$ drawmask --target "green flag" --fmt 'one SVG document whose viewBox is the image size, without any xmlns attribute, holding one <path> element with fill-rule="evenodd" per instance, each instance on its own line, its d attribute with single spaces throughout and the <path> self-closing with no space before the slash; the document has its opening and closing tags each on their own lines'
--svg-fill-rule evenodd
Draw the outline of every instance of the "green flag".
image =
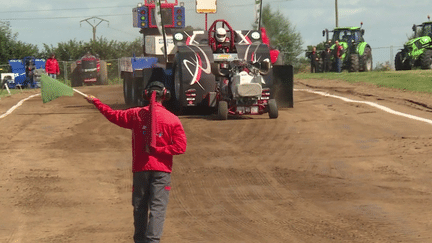
<svg viewBox="0 0 432 243">
<path fill-rule="evenodd" d="M 45 74 L 41 74 L 41 94 L 43 102 L 44 103 L 46 103 L 55 99 L 62 96 L 73 96 L 74 92 L 74 90 L 70 87 L 50 77 Z"/>
</svg>

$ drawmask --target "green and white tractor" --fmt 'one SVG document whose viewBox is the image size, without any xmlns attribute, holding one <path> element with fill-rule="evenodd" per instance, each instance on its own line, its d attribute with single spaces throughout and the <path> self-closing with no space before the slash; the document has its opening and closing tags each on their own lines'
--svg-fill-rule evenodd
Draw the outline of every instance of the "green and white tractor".
<svg viewBox="0 0 432 243">
<path fill-rule="evenodd" d="M 410 70 L 415 67 L 420 67 L 423 69 L 432 69 L 432 21 L 422 23 L 421 25 L 413 25 L 414 37 L 404 44 L 404 48 L 397 53 L 395 57 L 395 70 Z"/>
<path fill-rule="evenodd" d="M 327 29 L 323 30 L 323 36 L 326 36 L 326 41 L 330 47 L 330 49 L 332 54 L 330 58 L 331 66 L 330 64 L 331 70 L 336 71 L 336 61 L 335 57 L 336 47 L 335 42 L 338 41 L 343 48 L 343 53 L 341 59 L 342 66 L 341 68 L 349 71 L 350 72 L 368 71 L 372 71 L 373 64 L 372 55 L 372 50 L 369 44 L 365 41 L 363 37 L 365 30 L 361 27 L 363 24 L 362 22 L 360 27 L 339 27 L 338 27 L 331 31 Z M 329 32 L 333 32 L 333 36 L 331 40 L 329 38 Z"/>
</svg>

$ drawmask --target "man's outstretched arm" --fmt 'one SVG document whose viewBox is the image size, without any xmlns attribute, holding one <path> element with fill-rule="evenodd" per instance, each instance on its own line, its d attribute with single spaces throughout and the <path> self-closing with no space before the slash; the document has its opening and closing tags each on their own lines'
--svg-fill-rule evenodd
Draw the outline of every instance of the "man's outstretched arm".
<svg viewBox="0 0 432 243">
<path fill-rule="evenodd" d="M 124 128 L 131 129 L 133 128 L 133 113 L 129 110 L 114 110 L 110 107 L 107 105 L 103 103 L 97 98 L 91 95 L 87 96 L 89 97 L 84 97 L 89 103 L 94 104 L 97 109 L 111 122 L 119 126 Z"/>
</svg>

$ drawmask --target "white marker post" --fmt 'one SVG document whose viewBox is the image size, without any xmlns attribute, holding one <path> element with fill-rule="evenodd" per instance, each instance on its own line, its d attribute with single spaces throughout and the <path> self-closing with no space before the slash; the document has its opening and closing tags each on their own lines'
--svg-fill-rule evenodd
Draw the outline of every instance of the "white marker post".
<svg viewBox="0 0 432 243">
<path fill-rule="evenodd" d="M 10 96 L 11 94 L 11 93 L 8 87 L 7 83 L 4 83 L 4 85 L 9 94 Z"/>
</svg>

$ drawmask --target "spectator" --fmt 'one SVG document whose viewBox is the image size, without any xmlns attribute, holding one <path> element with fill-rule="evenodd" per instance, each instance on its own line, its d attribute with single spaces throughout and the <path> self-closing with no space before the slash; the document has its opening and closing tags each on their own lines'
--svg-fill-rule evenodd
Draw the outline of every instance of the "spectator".
<svg viewBox="0 0 432 243">
<path fill-rule="evenodd" d="M 279 60 L 280 52 L 280 51 L 270 46 L 270 40 L 266 32 L 266 29 L 263 27 L 261 27 L 261 36 L 262 42 L 268 46 L 269 46 L 270 52 L 270 56 L 271 62 L 272 64 L 276 64 L 283 65 L 283 59 L 283 55 Z"/>
<path fill-rule="evenodd" d="M 310 56 L 311 60 L 311 73 L 315 73 L 317 72 L 318 60 L 319 60 L 318 57 L 315 45 L 312 49 L 312 52 Z"/>
<path fill-rule="evenodd" d="M 339 43 L 336 39 L 335 44 L 335 52 L 336 68 L 338 73 L 341 73 L 342 65 L 341 59 L 343 52 L 343 46 L 339 44 Z"/>
<path fill-rule="evenodd" d="M 55 55 L 53 52 L 50 57 L 50 58 L 47 59 L 45 66 L 45 70 L 49 77 L 56 79 L 57 77 L 60 73 L 58 61 L 55 59 Z"/>
<path fill-rule="evenodd" d="M 325 50 L 324 51 L 323 50 L 321 55 L 323 60 L 323 72 L 329 72 L 331 69 L 331 51 L 329 45 L 326 44 L 325 46 Z"/>
</svg>

